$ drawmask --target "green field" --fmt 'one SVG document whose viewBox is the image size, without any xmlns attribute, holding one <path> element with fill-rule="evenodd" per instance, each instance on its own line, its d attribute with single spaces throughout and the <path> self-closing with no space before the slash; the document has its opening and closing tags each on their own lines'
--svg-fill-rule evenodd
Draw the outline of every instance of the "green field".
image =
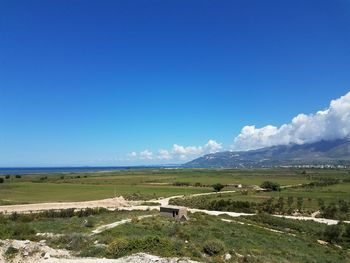
<svg viewBox="0 0 350 263">
<path fill-rule="evenodd" d="M 146 169 L 142 170 L 127 170 L 110 172 L 55 174 L 46 174 L 24 175 L 18 178 L 13 175 L 2 184 L 0 184 L 0 204 L 48 202 L 79 201 L 102 199 L 122 195 L 127 197 L 136 194 L 141 199 L 148 199 L 156 197 L 164 197 L 183 194 L 199 193 L 212 191 L 211 185 L 216 183 L 227 184 L 241 184 L 245 186 L 259 185 L 266 180 L 276 182 L 283 186 L 287 186 L 308 183 L 321 178 L 350 178 L 349 172 L 344 170 L 308 170 L 306 174 L 297 169 L 218 170 L 212 169 Z M 310 197 L 314 199 L 321 197 L 327 200 L 331 200 L 335 198 L 348 200 L 350 197 L 349 184 L 337 185 L 306 192 L 302 189 L 288 189 L 279 193 L 252 195 L 245 197 L 253 200 L 263 200 L 273 195 Z M 179 186 L 174 186 L 175 182 L 189 185 Z M 236 198 L 244 198 L 237 194 Z M 202 187 L 194 187 L 199 185 Z"/>
</svg>

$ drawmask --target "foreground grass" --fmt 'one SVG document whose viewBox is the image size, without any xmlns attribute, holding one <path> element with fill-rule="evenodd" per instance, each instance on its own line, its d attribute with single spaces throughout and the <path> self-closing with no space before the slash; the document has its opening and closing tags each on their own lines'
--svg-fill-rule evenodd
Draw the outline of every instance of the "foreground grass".
<svg viewBox="0 0 350 263">
<path fill-rule="evenodd" d="M 89 216 L 78 216 L 78 215 L 66 217 L 60 217 L 56 216 L 52 217 L 47 217 L 44 215 L 18 215 L 14 214 L 9 216 L 0 215 L 0 239 L 23 239 L 38 240 L 43 238 L 41 237 L 37 237 L 35 233 L 48 233 L 68 235 L 74 233 L 89 234 L 95 228 L 102 225 L 108 224 L 125 219 L 127 219 L 143 215 L 151 215 L 156 213 L 153 211 L 109 211 L 104 209 L 96 214 Z M 61 210 L 65 212 L 69 210 Z M 89 226 L 87 223 L 89 221 Z"/>
<path fill-rule="evenodd" d="M 117 258 L 139 252 L 143 252 L 166 257 L 188 257 L 201 262 L 223 262 L 223 256 L 227 253 L 231 254 L 232 258 L 229 262 L 342 262 L 349 262 L 349 256 L 345 244 L 343 249 L 332 245 L 319 245 L 316 240 L 321 239 L 326 226 L 318 223 L 297 221 L 272 217 L 268 215 L 260 215 L 243 218 L 234 218 L 226 217 L 233 222 L 221 221 L 227 216 L 215 217 L 199 213 L 189 214 L 190 220 L 185 222 L 179 222 L 169 218 L 160 216 L 158 212 L 144 211 L 111 211 L 94 209 L 92 215 L 66 210 L 59 212 L 36 215 L 18 215 L 0 216 L 0 239 L 28 239 L 36 241 L 43 238 L 35 234 L 48 232 L 61 235 L 45 238 L 48 244 L 53 247 L 71 250 L 73 254 L 83 256 Z M 97 235 L 91 236 L 91 231 L 101 225 L 107 224 L 131 217 L 131 222 L 103 232 Z M 138 221 L 137 217 L 144 214 L 155 215 Z M 273 232 L 267 228 L 279 230 L 284 233 Z"/>
<path fill-rule="evenodd" d="M 202 262 L 221 262 L 223 253 L 230 253 L 234 256 L 231 262 L 237 262 L 237 260 L 244 262 L 345 262 L 349 259 L 346 251 L 332 247 L 323 246 L 318 244 L 315 238 L 304 235 L 292 236 L 273 232 L 253 226 L 223 222 L 220 218 L 197 213 L 191 215 L 191 220 L 187 222 L 181 223 L 162 217 L 156 217 L 147 219 L 131 224 L 126 224 L 105 232 L 96 237 L 99 242 L 109 244 L 109 249 L 104 251 L 104 256 L 115 257 L 142 251 L 165 256 L 186 256 Z M 210 241 L 222 243 L 224 249 L 213 255 L 206 254 L 204 246 Z M 156 239 L 154 246 L 147 246 L 141 249 L 132 245 L 147 239 L 153 240 Z M 115 250 L 113 246 L 116 239 L 118 243 L 124 244 L 124 250 Z"/>
</svg>

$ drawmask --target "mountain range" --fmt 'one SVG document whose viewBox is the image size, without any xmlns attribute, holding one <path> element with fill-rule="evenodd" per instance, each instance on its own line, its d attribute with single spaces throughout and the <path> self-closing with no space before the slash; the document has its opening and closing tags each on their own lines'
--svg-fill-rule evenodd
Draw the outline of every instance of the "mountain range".
<svg viewBox="0 0 350 263">
<path fill-rule="evenodd" d="M 299 144 L 282 145 L 263 148 L 255 150 L 245 151 L 231 151 L 219 152 L 205 155 L 189 162 L 184 164 L 183 167 L 196 168 L 237 168 L 260 167 L 292 166 L 305 165 L 343 165 L 350 166 L 350 139 L 337 139 L 339 140 L 325 141 L 320 141 L 312 143 L 299 145 Z"/>
</svg>

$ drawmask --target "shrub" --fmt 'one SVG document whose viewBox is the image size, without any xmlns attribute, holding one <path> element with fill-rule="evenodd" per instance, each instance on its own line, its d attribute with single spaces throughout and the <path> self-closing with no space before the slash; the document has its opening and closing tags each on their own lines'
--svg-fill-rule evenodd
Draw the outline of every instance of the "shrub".
<svg viewBox="0 0 350 263">
<path fill-rule="evenodd" d="M 12 221 L 16 221 L 20 216 L 17 212 L 15 212 L 11 213 L 11 215 L 9 217 L 10 220 Z"/>
<path fill-rule="evenodd" d="M 21 177 L 21 175 L 15 175 L 15 178 L 20 179 Z"/>
<path fill-rule="evenodd" d="M 29 239 L 33 238 L 36 232 L 30 225 L 23 223 L 14 223 L 16 224 L 11 227 L 11 237 L 15 239 L 23 240 L 25 239 Z"/>
<path fill-rule="evenodd" d="M 84 227 L 88 227 L 91 228 L 95 226 L 95 218 L 91 216 L 89 216 L 86 220 L 84 225 L 86 226 Z"/>
<path fill-rule="evenodd" d="M 343 238 L 342 237 L 344 230 L 342 225 L 340 224 L 336 224 L 338 225 L 333 225 L 327 226 L 324 232 L 324 237 L 326 241 L 334 243 L 339 241 Z"/>
<path fill-rule="evenodd" d="M 9 259 L 14 257 L 19 251 L 18 249 L 12 246 L 9 246 L 5 252 L 5 254 L 4 252 L 5 257 Z"/>
<path fill-rule="evenodd" d="M 111 242 L 108 247 L 108 252 L 113 255 L 117 257 L 123 256 L 127 253 L 129 249 L 129 245 L 128 241 L 122 238 L 118 238 Z"/>
<path fill-rule="evenodd" d="M 4 183 L 4 179 L 2 178 L 0 178 L 0 183 Z"/>
<path fill-rule="evenodd" d="M 190 186 L 190 183 L 188 182 L 174 182 L 173 185 L 176 186 Z"/>
<path fill-rule="evenodd" d="M 205 243 L 203 247 L 203 251 L 207 254 L 211 256 L 219 254 L 223 252 L 224 250 L 224 244 L 219 240 L 210 240 L 206 242 Z"/>
<path fill-rule="evenodd" d="M 71 250 L 80 251 L 85 247 L 88 245 L 91 240 L 89 237 L 89 236 L 79 233 L 73 233 L 68 235 L 60 236 L 56 241 L 56 242 L 63 245 L 64 247 L 65 248 Z"/>
<path fill-rule="evenodd" d="M 6 179 L 10 179 L 10 175 L 6 175 L 5 178 Z"/>
<path fill-rule="evenodd" d="M 219 183 L 216 184 L 212 185 L 213 189 L 217 192 L 220 192 L 224 187 L 225 186 Z"/>
<path fill-rule="evenodd" d="M 265 189 L 269 191 L 280 191 L 280 185 L 277 183 L 269 181 L 267 181 L 263 182 L 260 186 L 260 187 Z"/>
</svg>

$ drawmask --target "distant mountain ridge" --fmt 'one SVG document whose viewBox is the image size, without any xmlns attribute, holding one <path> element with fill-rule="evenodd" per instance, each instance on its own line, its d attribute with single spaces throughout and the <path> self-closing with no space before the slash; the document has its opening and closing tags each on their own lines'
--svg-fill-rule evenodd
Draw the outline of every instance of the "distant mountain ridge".
<svg viewBox="0 0 350 263">
<path fill-rule="evenodd" d="M 339 140 L 327 141 L 320 141 L 313 143 L 300 145 L 296 144 L 275 146 L 254 150 L 246 151 L 229 151 L 210 154 L 200 157 L 183 165 L 184 167 L 201 168 L 228 168 L 261 167 L 287 166 L 306 165 L 350 165 L 350 139 L 337 139 Z"/>
</svg>

